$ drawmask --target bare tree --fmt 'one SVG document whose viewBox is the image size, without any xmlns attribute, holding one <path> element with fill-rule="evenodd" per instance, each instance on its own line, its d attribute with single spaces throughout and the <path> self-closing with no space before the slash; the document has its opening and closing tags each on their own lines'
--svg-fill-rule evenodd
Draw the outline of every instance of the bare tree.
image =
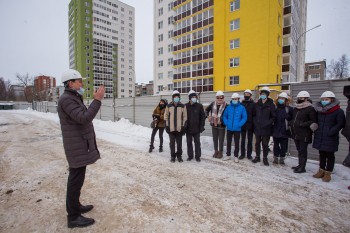
<svg viewBox="0 0 350 233">
<path fill-rule="evenodd" d="M 17 80 L 19 85 L 24 87 L 24 94 L 26 101 L 31 102 L 35 99 L 34 88 L 34 84 L 33 86 L 34 79 L 31 77 L 30 77 L 28 73 L 25 75 L 21 75 L 18 73 L 16 73 L 16 78 Z"/>
<path fill-rule="evenodd" d="M 327 71 L 329 79 L 340 79 L 349 77 L 349 69 L 348 64 L 349 66 L 349 60 L 345 54 L 344 54 L 336 61 L 332 60 L 330 64 L 327 68 Z"/>
<path fill-rule="evenodd" d="M 13 89 L 9 88 L 11 87 L 11 83 L 8 79 L 6 82 L 3 78 L 0 78 L 0 100 L 5 101 L 15 100 L 14 96 L 14 92 Z"/>
</svg>

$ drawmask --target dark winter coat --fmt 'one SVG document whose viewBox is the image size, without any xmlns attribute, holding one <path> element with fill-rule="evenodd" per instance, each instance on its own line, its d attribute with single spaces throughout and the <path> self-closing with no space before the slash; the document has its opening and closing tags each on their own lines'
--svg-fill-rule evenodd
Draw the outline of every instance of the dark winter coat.
<svg viewBox="0 0 350 233">
<path fill-rule="evenodd" d="M 212 116 L 213 105 L 217 102 L 215 101 L 213 101 L 205 110 L 206 117 L 211 116 Z M 226 107 L 227 109 L 227 103 L 225 107 L 225 108 L 224 108 L 221 116 L 220 119 L 221 124 L 218 124 L 217 127 L 225 128 L 225 126 L 223 122 L 223 119 L 222 118 L 225 111 Z M 220 105 L 217 105 L 217 109 L 219 112 L 220 106 Z M 214 124 L 212 123 L 209 124 L 212 126 L 214 126 Z"/>
<path fill-rule="evenodd" d="M 291 135 L 291 133 L 289 129 L 289 121 L 291 121 L 293 116 L 293 107 L 277 104 L 277 107 L 275 111 L 275 115 L 276 117 L 273 128 L 273 134 L 272 136 L 276 138 L 289 138 Z"/>
<path fill-rule="evenodd" d="M 197 103 L 191 104 L 190 102 L 185 104 L 186 105 L 187 115 L 187 122 L 186 133 L 193 134 L 197 134 L 204 131 L 205 119 L 206 118 L 204 110 L 203 105 L 199 103 Z"/>
<path fill-rule="evenodd" d="M 300 104 L 296 104 L 296 107 L 294 108 L 293 115 L 292 119 L 290 123 L 292 135 L 292 138 L 296 140 L 300 140 L 308 143 L 312 143 L 312 135 L 313 133 L 310 127 L 313 124 L 317 124 L 317 114 L 315 110 L 310 102 L 307 101 Z"/>
<path fill-rule="evenodd" d="M 79 168 L 94 163 L 100 158 L 100 154 L 97 148 L 94 128 L 92 122 L 99 110 L 101 105 L 101 102 L 97 100 L 93 100 L 88 109 L 84 104 L 82 98 L 75 90 L 66 89 L 59 99 L 57 109 L 62 131 L 63 143 L 64 148 L 68 163 L 70 168 Z"/>
<path fill-rule="evenodd" d="M 340 108 L 339 104 L 339 100 L 335 99 L 335 101 L 324 107 L 322 106 L 320 102 L 317 102 L 314 107 L 317 112 L 318 120 L 318 129 L 314 133 L 314 138 L 313 147 L 319 151 L 334 152 L 338 151 L 339 141 L 339 134 L 340 130 L 344 127 L 345 123 L 345 118 L 344 111 Z"/>
<path fill-rule="evenodd" d="M 153 119 L 157 119 L 157 127 L 162 128 L 166 127 L 165 126 L 164 114 L 165 112 L 165 106 L 164 108 L 160 108 L 159 104 L 154 110 L 152 115 Z"/>
<path fill-rule="evenodd" d="M 346 121 L 344 129 L 342 130 L 342 134 L 346 137 L 349 143 L 350 143 L 350 100 L 348 100 L 348 103 L 346 111 Z"/>
<path fill-rule="evenodd" d="M 247 119 L 246 123 L 242 126 L 242 130 L 252 130 L 254 129 L 253 120 L 253 114 L 255 106 L 255 104 L 253 100 L 252 99 L 250 100 L 244 100 L 240 103 L 245 107 L 247 114 Z"/>
<path fill-rule="evenodd" d="M 238 102 L 237 104 L 233 104 L 232 101 L 231 101 L 229 106 L 227 106 L 224 112 L 223 117 L 224 124 L 226 125 L 227 129 L 227 130 L 232 131 L 239 132 L 241 131 L 241 127 L 246 123 L 247 119 L 247 113 L 243 105 L 242 105 Z"/>
<path fill-rule="evenodd" d="M 273 124 L 275 120 L 275 104 L 274 104 L 272 99 L 268 98 L 264 104 L 260 98 L 255 105 L 255 107 L 253 113 L 254 133 L 258 136 L 271 136 L 272 134 L 272 130 Z"/>
</svg>

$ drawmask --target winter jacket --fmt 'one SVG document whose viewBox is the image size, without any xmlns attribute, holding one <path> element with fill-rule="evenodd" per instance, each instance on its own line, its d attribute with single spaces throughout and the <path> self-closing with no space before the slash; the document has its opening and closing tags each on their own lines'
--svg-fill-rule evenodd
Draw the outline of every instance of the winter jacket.
<svg viewBox="0 0 350 233">
<path fill-rule="evenodd" d="M 310 102 L 307 101 L 300 104 L 296 104 L 296 107 L 294 108 L 293 115 L 292 119 L 290 123 L 292 135 L 292 138 L 296 140 L 300 140 L 308 143 L 312 143 L 312 135 L 313 133 L 310 127 L 313 124 L 317 124 L 317 115 L 315 110 Z"/>
<path fill-rule="evenodd" d="M 230 105 L 229 104 L 226 108 L 223 115 L 223 119 L 224 123 L 229 131 L 241 131 L 242 126 L 246 123 L 247 119 L 247 113 L 245 108 L 239 101 L 237 104 L 233 104 L 231 100 Z"/>
<path fill-rule="evenodd" d="M 100 158 L 100 154 L 97 148 L 94 128 L 92 122 L 94 118 L 100 109 L 101 103 L 99 100 L 93 100 L 88 109 L 84 104 L 82 97 L 74 90 L 66 89 L 59 99 L 57 109 L 62 131 L 63 143 L 64 148 L 68 163 L 70 168 L 79 168 L 94 163 Z"/>
<path fill-rule="evenodd" d="M 293 114 L 293 107 L 277 104 L 277 107 L 275 111 L 275 115 L 276 117 L 273 128 L 273 134 L 272 136 L 276 138 L 289 138 L 291 135 L 291 133 L 289 129 L 289 121 L 292 120 Z"/>
<path fill-rule="evenodd" d="M 328 105 L 323 107 L 320 102 L 317 102 L 314 107 L 317 112 L 318 120 L 318 129 L 314 133 L 314 138 L 313 147 L 319 151 L 334 152 L 338 151 L 339 139 L 339 131 L 344 127 L 345 123 L 345 117 L 344 112 L 339 105 L 340 101 L 336 99 Z"/>
<path fill-rule="evenodd" d="M 212 116 L 213 105 L 217 102 L 215 101 L 214 101 L 205 109 L 205 113 L 207 117 L 210 116 Z M 223 110 L 222 114 L 220 118 L 221 124 L 218 124 L 217 127 L 224 128 L 225 128 L 225 126 L 223 122 L 223 118 L 222 120 L 224 112 L 227 107 L 227 104 Z M 219 112 L 220 106 L 220 105 L 217 105 L 217 109 Z M 209 124 L 212 126 L 214 126 L 214 124 L 212 123 Z"/>
<path fill-rule="evenodd" d="M 165 122 L 165 126 L 170 128 L 170 132 L 179 132 L 184 133 L 187 122 L 187 113 L 186 106 L 180 102 L 175 105 L 173 101 L 171 103 L 167 105 L 164 115 Z"/>
<path fill-rule="evenodd" d="M 346 111 L 346 121 L 344 129 L 342 130 L 342 134 L 346 137 L 349 143 L 350 143 L 350 100 L 348 100 L 348 103 Z"/>
<path fill-rule="evenodd" d="M 272 99 L 271 98 L 267 98 L 266 102 L 264 104 L 260 98 L 255 105 L 255 107 L 253 113 L 254 133 L 258 136 L 271 136 L 272 134 L 272 130 L 273 124 L 275 120 L 275 104 L 274 104 Z"/>
<path fill-rule="evenodd" d="M 254 129 L 253 120 L 253 113 L 255 106 L 255 104 L 253 100 L 251 99 L 249 100 L 244 100 L 240 103 L 245 107 L 247 114 L 247 122 L 242 126 L 242 130 L 252 130 Z"/>
<path fill-rule="evenodd" d="M 165 109 L 165 107 L 161 109 L 159 105 L 154 109 L 152 116 L 153 118 L 157 119 L 157 127 L 162 128 L 166 127 L 165 126 L 164 115 L 166 107 Z"/>
<path fill-rule="evenodd" d="M 187 117 L 187 122 L 186 133 L 193 134 L 197 134 L 204 131 L 205 119 L 206 118 L 205 115 L 204 109 L 202 104 L 198 103 L 191 104 L 190 102 L 188 103 L 186 103 Z"/>
</svg>

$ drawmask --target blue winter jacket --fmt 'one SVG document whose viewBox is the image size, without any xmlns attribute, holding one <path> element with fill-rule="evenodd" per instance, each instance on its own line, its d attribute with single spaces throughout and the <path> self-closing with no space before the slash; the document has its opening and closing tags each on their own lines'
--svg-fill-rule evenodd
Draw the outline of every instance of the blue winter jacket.
<svg viewBox="0 0 350 233">
<path fill-rule="evenodd" d="M 247 113 L 245 108 L 242 104 L 238 102 L 238 104 L 234 105 L 231 100 L 230 103 L 231 104 L 227 106 L 224 112 L 223 117 L 223 121 L 229 131 L 241 131 L 241 127 L 246 123 L 247 119 Z"/>
</svg>

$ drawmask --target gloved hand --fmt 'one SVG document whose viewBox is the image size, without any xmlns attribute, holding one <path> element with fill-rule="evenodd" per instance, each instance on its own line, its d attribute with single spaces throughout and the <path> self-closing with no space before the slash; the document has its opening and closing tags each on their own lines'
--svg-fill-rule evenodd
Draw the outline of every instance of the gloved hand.
<svg viewBox="0 0 350 233">
<path fill-rule="evenodd" d="M 169 134 L 170 132 L 170 127 L 169 126 L 165 126 L 167 127 L 165 128 L 167 133 Z"/>
<path fill-rule="evenodd" d="M 206 130 L 204 129 L 206 128 L 202 127 L 201 126 L 200 133 L 202 133 Z"/>
</svg>

